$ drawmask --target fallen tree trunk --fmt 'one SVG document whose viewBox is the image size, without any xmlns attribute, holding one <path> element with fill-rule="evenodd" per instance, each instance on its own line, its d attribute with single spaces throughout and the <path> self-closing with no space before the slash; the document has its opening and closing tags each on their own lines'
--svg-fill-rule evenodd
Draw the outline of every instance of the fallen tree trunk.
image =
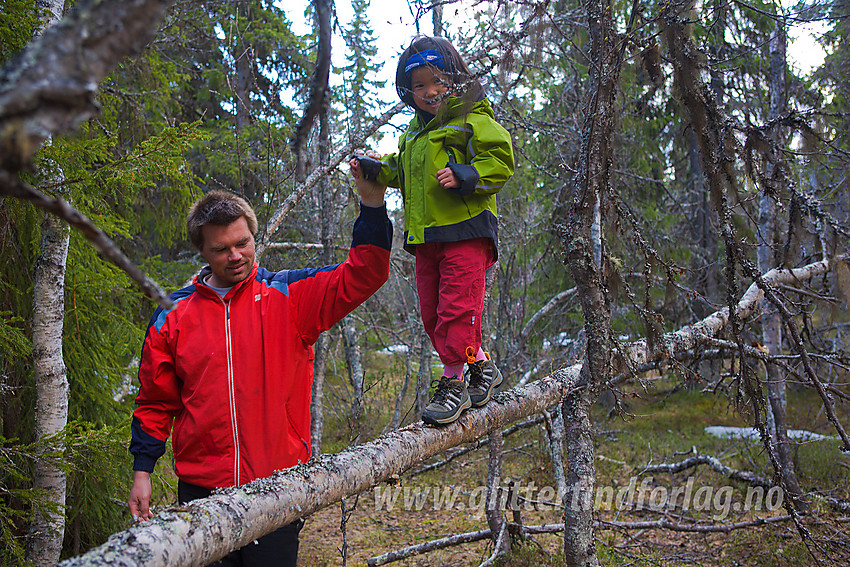
<svg viewBox="0 0 850 567">
<path fill-rule="evenodd" d="M 164 510 L 153 519 L 111 536 L 107 542 L 83 555 L 60 563 L 63 567 L 103 565 L 134 566 L 205 565 L 296 519 L 312 514 L 346 497 L 361 493 L 411 468 L 423 460 L 461 444 L 473 442 L 495 429 L 541 412 L 562 400 L 573 388 L 582 367 L 579 363 L 522 387 L 517 387 L 498 395 L 485 407 L 467 412 L 450 426 L 435 428 L 419 423 L 388 433 L 369 443 L 351 447 L 337 454 L 323 456 L 313 461 L 236 488 L 226 489 L 208 498 Z M 725 307 L 696 324 L 663 336 L 654 352 L 648 352 L 644 340 L 634 342 L 625 349 L 631 366 L 666 358 L 699 345 L 712 337 L 728 323 L 729 309 Z M 762 277 L 769 283 L 787 283 L 810 279 L 830 270 L 830 262 L 826 260 L 792 270 L 774 269 Z M 753 313 L 764 294 L 753 283 L 736 307 L 742 319 Z"/>
</svg>

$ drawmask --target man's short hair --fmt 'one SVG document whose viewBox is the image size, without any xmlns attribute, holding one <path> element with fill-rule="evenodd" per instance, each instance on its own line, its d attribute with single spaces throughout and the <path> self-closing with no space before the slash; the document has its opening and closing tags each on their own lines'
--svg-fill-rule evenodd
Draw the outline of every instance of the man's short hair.
<svg viewBox="0 0 850 567">
<path fill-rule="evenodd" d="M 219 226 L 227 226 L 241 217 L 245 217 L 250 231 L 255 236 L 258 228 L 256 215 L 252 208 L 246 200 L 238 196 L 223 190 L 213 190 L 202 197 L 193 204 L 187 216 L 187 229 L 189 238 L 192 244 L 200 251 L 203 246 L 203 240 L 202 227 L 208 224 Z"/>
</svg>

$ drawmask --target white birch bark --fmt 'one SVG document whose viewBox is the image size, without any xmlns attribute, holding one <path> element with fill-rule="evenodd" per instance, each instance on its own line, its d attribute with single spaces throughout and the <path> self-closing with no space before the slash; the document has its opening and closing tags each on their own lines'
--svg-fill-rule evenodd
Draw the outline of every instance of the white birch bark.
<svg viewBox="0 0 850 567">
<path fill-rule="evenodd" d="M 371 442 L 349 448 L 335 455 L 325 455 L 310 462 L 236 488 L 226 489 L 208 498 L 164 510 L 149 521 L 113 535 L 107 542 L 83 555 L 61 563 L 62 567 L 105 565 L 116 566 L 195 566 L 205 565 L 273 530 L 324 508 L 346 497 L 361 493 L 408 470 L 420 462 L 460 444 L 474 442 L 494 429 L 541 412 L 559 402 L 575 387 L 582 364 L 578 363 L 529 384 L 499 394 L 483 408 L 467 411 L 454 424 L 436 429 L 417 423 L 386 434 Z M 705 343 L 725 327 L 729 320 L 729 308 L 725 307 L 699 322 L 662 336 L 654 350 L 649 352 L 643 339 L 624 346 L 624 350 L 633 366 L 666 359 Z M 834 260 L 825 260 L 792 270 L 773 269 L 762 277 L 772 285 L 805 281 L 828 272 L 832 261 L 846 261 L 845 256 Z M 757 312 L 764 293 L 753 283 L 735 308 L 739 317 L 744 320 Z"/>
<path fill-rule="evenodd" d="M 54 215 L 45 214 L 41 229 L 40 255 L 35 265 L 32 331 L 33 353 L 33 366 L 36 394 L 35 434 L 43 442 L 39 447 L 40 458 L 36 460 L 33 473 L 33 487 L 44 492 L 49 509 L 38 511 L 30 524 L 26 552 L 27 559 L 37 565 L 52 565 L 59 561 L 65 529 L 66 475 L 57 465 L 60 455 L 64 452 L 65 444 L 57 437 L 67 425 L 69 389 L 63 355 L 63 339 L 65 275 L 71 229 Z M 65 2 L 54 0 L 39 0 L 37 4 L 43 13 L 42 28 L 36 36 L 60 20 Z M 51 171 L 42 171 L 43 176 L 53 184 L 65 182 L 63 171 L 54 164 L 50 164 Z"/>
<path fill-rule="evenodd" d="M 64 536 L 65 525 L 66 475 L 57 465 L 65 444 L 55 437 L 63 431 L 67 423 L 69 390 L 62 350 L 62 336 L 64 317 L 64 281 L 70 230 L 61 220 L 52 215 L 45 214 L 42 230 L 41 251 L 35 270 L 33 321 L 33 365 L 37 399 L 36 403 L 35 426 L 37 438 L 46 441 L 38 448 L 42 456 L 35 461 L 33 487 L 45 492 L 46 499 L 53 509 L 36 514 L 30 526 L 27 547 L 27 559 L 37 565 L 53 565 L 58 561 Z"/>
</svg>

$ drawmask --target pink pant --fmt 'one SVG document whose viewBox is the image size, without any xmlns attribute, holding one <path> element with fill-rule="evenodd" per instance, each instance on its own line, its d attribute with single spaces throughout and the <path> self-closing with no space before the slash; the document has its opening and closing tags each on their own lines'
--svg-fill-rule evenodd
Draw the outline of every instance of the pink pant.
<svg viewBox="0 0 850 567">
<path fill-rule="evenodd" d="M 481 345 L 481 317 L 483 309 L 486 269 L 495 262 L 492 241 L 488 238 L 477 238 L 463 241 L 427 243 L 416 246 L 416 280 L 422 318 L 425 330 L 444 365 L 458 365 L 467 361 L 466 350 L 471 347 L 475 354 Z"/>
</svg>

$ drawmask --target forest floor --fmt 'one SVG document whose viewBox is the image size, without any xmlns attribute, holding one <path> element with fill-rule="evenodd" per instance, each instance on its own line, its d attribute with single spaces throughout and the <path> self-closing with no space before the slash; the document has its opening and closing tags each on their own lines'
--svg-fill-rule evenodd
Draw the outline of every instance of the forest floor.
<svg viewBox="0 0 850 567">
<path fill-rule="evenodd" d="M 596 519 L 605 521 L 642 522 L 664 519 L 677 524 L 723 525 L 786 515 L 781 492 L 761 492 L 717 474 L 705 465 L 677 474 L 640 475 L 646 465 L 681 461 L 694 453 L 716 456 L 724 465 L 770 477 L 770 469 L 759 440 L 721 439 L 705 433 L 706 426 L 750 426 L 748 408 L 735 405 L 733 392 L 714 394 L 681 388 L 675 381 L 661 377 L 631 388 L 625 415 L 609 416 L 605 407 L 595 407 L 596 441 Z M 390 551 L 460 533 L 487 529 L 482 503 L 489 454 L 486 445 L 425 474 L 404 474 L 398 486 L 382 486 L 345 502 L 347 520 L 344 533 L 341 527 L 342 507 L 339 503 L 309 517 L 301 534 L 300 567 L 342 566 L 342 552 L 345 545 L 347 566 L 365 566 L 367 559 Z M 603 565 L 792 566 L 816 564 L 793 522 L 784 521 L 765 526 L 731 530 L 727 533 L 693 533 L 654 529 L 597 530 L 597 551 Z M 838 440 L 799 442 L 795 446 L 798 475 L 812 506 L 802 521 L 812 538 L 812 548 L 825 565 L 850 565 L 849 517 L 831 510 L 825 497 L 850 499 L 850 456 L 840 454 Z M 504 438 L 502 487 L 513 479 L 523 495 L 539 501 L 555 501 L 551 467 L 542 423 Z M 336 397 L 341 410 L 326 416 L 325 453 L 345 447 L 355 431 L 364 440 L 376 437 L 389 420 L 398 390 L 390 371 L 373 380 L 364 419 L 353 425 L 338 417 L 345 414 L 346 386 L 331 379 L 326 385 L 326 400 Z M 484 539 L 390 563 L 401 566 L 477 566 L 492 554 L 492 541 Z M 516 567 L 562 565 L 563 533 L 534 535 L 498 565 Z M 789 427 L 834 436 L 816 398 L 810 390 L 790 389 L 788 395 Z M 552 506 L 524 504 L 521 514 L 523 526 L 563 523 L 562 512 Z M 627 500 L 617 511 L 614 501 Z"/>
</svg>

